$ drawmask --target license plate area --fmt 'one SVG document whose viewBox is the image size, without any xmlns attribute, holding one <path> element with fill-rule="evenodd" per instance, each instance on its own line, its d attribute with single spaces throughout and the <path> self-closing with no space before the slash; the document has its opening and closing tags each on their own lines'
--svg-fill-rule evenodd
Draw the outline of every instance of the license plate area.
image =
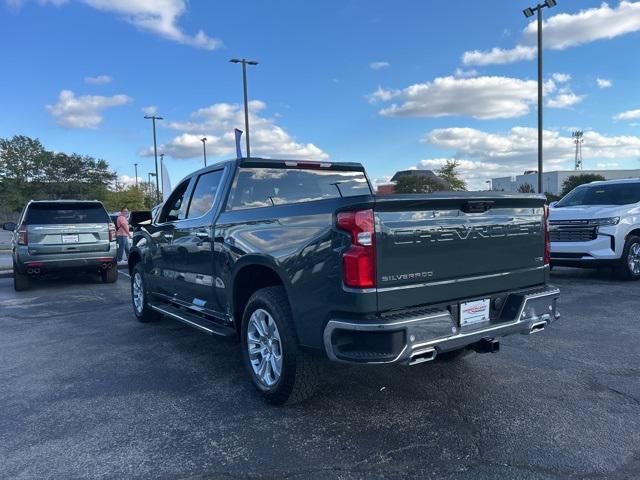
<svg viewBox="0 0 640 480">
<path fill-rule="evenodd" d="M 459 310 L 459 314 L 460 328 L 463 329 L 490 322 L 490 299 L 483 299 L 460 303 Z"/>
<path fill-rule="evenodd" d="M 78 234 L 63 234 L 62 237 L 62 243 L 64 244 L 77 243 L 79 242 L 79 238 Z"/>
</svg>

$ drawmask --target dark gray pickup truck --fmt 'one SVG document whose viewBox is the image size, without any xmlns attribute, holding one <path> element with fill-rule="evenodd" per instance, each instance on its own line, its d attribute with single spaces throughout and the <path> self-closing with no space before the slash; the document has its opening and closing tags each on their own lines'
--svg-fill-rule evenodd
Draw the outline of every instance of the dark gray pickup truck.
<svg viewBox="0 0 640 480">
<path fill-rule="evenodd" d="M 451 192 L 417 195 L 375 196 L 361 164 L 271 160 L 252 158 L 224 162 L 197 171 L 180 182 L 153 221 L 136 232 L 129 260 L 135 316 L 144 323 L 166 315 L 210 334 L 240 337 L 244 362 L 254 384 L 267 400 L 276 404 L 301 402 L 316 388 L 322 355 L 337 362 L 414 365 L 436 359 L 453 360 L 470 351 L 497 352 L 500 338 L 510 334 L 539 332 L 559 317 L 556 305 L 560 290 L 549 285 L 549 244 L 545 200 L 543 196 L 486 192 Z"/>
</svg>

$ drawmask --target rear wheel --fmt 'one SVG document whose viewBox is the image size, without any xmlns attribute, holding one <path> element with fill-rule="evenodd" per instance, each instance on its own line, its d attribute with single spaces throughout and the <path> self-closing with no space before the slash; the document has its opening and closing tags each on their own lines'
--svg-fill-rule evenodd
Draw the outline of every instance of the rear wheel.
<svg viewBox="0 0 640 480">
<path fill-rule="evenodd" d="M 268 402 L 277 405 L 298 403 L 312 396 L 317 388 L 319 373 L 319 360 L 300 350 L 286 293 L 282 287 L 268 287 L 257 291 L 251 296 L 244 312 L 241 333 L 243 360 L 254 385 Z"/>
<path fill-rule="evenodd" d="M 621 259 L 617 270 L 619 275 L 624 279 L 631 280 L 640 280 L 640 237 L 636 236 L 631 236 L 627 238 Z"/>
<path fill-rule="evenodd" d="M 15 291 L 24 291 L 30 289 L 30 280 L 29 276 L 25 273 L 19 273 L 14 263 L 13 270 L 14 287 Z"/>
<path fill-rule="evenodd" d="M 147 301 L 147 290 L 143 270 L 141 265 L 137 264 L 132 271 L 131 280 L 131 289 L 133 308 L 137 320 L 144 323 L 156 321 L 160 318 L 160 314 L 156 311 L 150 308 Z"/>
<path fill-rule="evenodd" d="M 118 275 L 117 265 L 114 264 L 111 268 L 101 270 L 101 274 L 102 282 L 107 283 L 114 283 L 117 281 Z"/>
</svg>

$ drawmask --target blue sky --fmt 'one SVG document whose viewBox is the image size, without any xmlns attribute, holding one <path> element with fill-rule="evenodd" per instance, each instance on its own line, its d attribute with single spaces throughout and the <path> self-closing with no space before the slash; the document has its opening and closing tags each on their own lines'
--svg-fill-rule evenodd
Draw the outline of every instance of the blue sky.
<svg viewBox="0 0 640 480">
<path fill-rule="evenodd" d="M 48 149 L 94 155 L 108 160 L 121 176 L 133 177 L 133 164 L 138 162 L 140 177 L 153 170 L 151 126 L 142 111 L 156 111 L 166 119 L 159 124 L 158 137 L 173 182 L 202 165 L 200 136 L 207 136 L 209 159 L 234 157 L 232 128 L 243 128 L 241 69 L 227 60 L 241 55 L 261 62 L 249 70 L 249 94 L 252 101 L 252 155 L 363 162 L 372 178 L 383 180 L 399 169 L 436 168 L 449 158 L 457 158 L 470 187 L 483 187 L 487 178 L 519 173 L 536 165 L 536 74 L 534 32 L 521 12 L 529 1 L 499 0 L 472 10 L 467 0 L 389 2 L 366 0 L 310 2 L 280 1 L 229 2 L 169 0 L 0 0 L 0 40 L 5 68 L 0 78 L 0 137 L 22 134 L 40 138 Z M 640 168 L 640 2 L 558 0 L 558 7 L 545 10 L 545 134 L 547 169 L 572 168 L 571 129 L 585 129 L 584 168 Z"/>
</svg>

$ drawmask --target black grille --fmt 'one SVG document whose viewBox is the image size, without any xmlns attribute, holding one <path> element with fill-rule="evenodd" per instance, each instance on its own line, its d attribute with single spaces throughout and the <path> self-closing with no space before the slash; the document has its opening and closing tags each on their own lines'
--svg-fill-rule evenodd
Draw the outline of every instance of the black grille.
<svg viewBox="0 0 640 480">
<path fill-rule="evenodd" d="M 585 242 L 593 240 L 597 238 L 597 227 L 587 226 L 581 226 L 553 223 L 549 233 L 551 242 Z"/>
</svg>

